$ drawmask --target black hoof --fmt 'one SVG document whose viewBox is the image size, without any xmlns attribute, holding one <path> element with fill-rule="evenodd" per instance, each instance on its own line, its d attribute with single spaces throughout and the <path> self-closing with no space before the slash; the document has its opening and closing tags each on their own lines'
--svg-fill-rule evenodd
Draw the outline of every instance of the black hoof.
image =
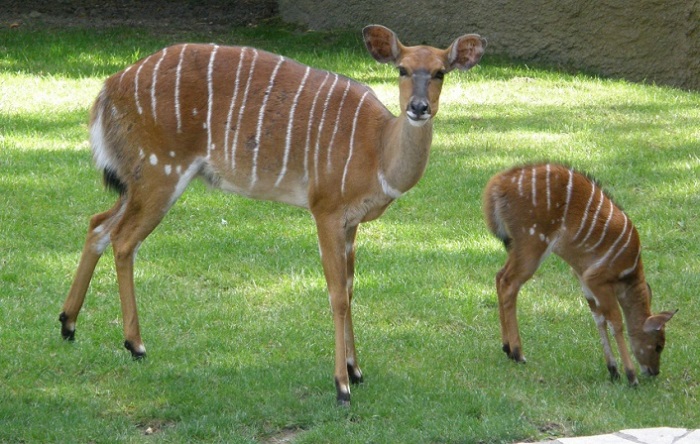
<svg viewBox="0 0 700 444">
<path fill-rule="evenodd" d="M 620 379 L 620 374 L 618 370 L 616 365 L 609 365 L 608 368 L 610 375 L 611 381 L 616 381 Z"/>
<path fill-rule="evenodd" d="M 342 390 L 340 385 L 337 379 L 336 378 L 335 382 L 337 394 L 337 405 L 341 407 L 349 407 L 350 405 L 350 393 L 344 390 Z"/>
<path fill-rule="evenodd" d="M 126 340 L 124 343 L 124 347 L 132 354 L 132 358 L 135 360 L 140 360 L 145 358 L 147 353 L 136 350 L 133 345 L 130 341 Z"/>
<path fill-rule="evenodd" d="M 510 358 L 511 352 L 509 344 L 506 343 L 502 345 L 502 349 Z"/>
<path fill-rule="evenodd" d="M 516 362 L 525 364 L 526 363 L 526 359 L 524 357 L 520 348 L 517 347 L 513 349 L 509 355 L 510 358 Z"/>
<path fill-rule="evenodd" d="M 350 364 L 347 364 L 347 369 L 349 377 L 351 384 L 359 384 L 363 382 L 363 377 L 362 372 L 358 369 L 353 368 Z"/>
<path fill-rule="evenodd" d="M 64 311 L 59 316 L 59 320 L 61 323 L 61 334 L 64 340 L 73 341 L 75 340 L 75 330 L 70 330 L 67 326 L 67 322 L 68 318 Z"/>
<path fill-rule="evenodd" d="M 634 370 L 626 370 L 626 374 L 629 384 L 629 386 L 633 387 L 637 387 L 639 383 L 636 374 Z"/>
</svg>

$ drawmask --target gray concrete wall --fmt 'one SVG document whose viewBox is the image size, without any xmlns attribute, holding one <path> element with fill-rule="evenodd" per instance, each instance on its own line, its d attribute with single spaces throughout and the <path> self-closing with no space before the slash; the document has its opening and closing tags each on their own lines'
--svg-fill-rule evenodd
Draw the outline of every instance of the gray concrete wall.
<svg viewBox="0 0 700 444">
<path fill-rule="evenodd" d="M 472 0 L 458 1 L 436 0 L 385 0 L 381 1 L 353 0 L 279 0 L 279 12 L 284 21 L 300 24 L 316 30 L 341 29 L 359 29 L 370 23 L 384 24 L 394 30 L 406 45 L 426 43 L 436 46 L 445 46 L 462 33 L 477 32 L 489 40 L 487 53 L 504 55 L 522 60 L 582 70 L 602 75 L 700 90 L 700 0 Z"/>
</svg>

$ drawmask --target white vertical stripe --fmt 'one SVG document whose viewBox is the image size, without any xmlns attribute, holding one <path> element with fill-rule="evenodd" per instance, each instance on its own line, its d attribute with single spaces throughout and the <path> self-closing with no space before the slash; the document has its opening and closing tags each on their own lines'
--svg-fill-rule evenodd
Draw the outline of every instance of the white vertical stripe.
<svg viewBox="0 0 700 444">
<path fill-rule="evenodd" d="M 602 189 L 600 189 L 599 196 L 599 203 L 596 209 L 594 216 L 592 217 L 590 226 L 587 232 L 585 237 L 579 242 L 578 247 L 582 246 L 588 239 L 592 233 L 598 219 L 598 217 L 604 201 L 604 197 Z"/>
<path fill-rule="evenodd" d="M 126 74 L 127 73 L 132 69 L 133 65 L 127 67 L 122 73 L 120 77 L 119 83 L 121 84 L 121 83 L 123 79 Z"/>
<path fill-rule="evenodd" d="M 630 224 L 630 231 L 627 237 L 627 240 L 616 254 L 610 261 L 610 264 L 612 264 L 627 248 L 631 240 L 632 235 L 634 231 L 632 224 Z"/>
<path fill-rule="evenodd" d="M 591 194 L 589 198 L 585 209 L 583 215 L 580 225 L 576 233 L 572 239 L 574 240 L 577 239 L 584 227 L 588 216 L 589 209 L 595 194 L 596 188 L 595 183 L 589 182 L 591 186 Z"/>
<path fill-rule="evenodd" d="M 234 138 L 234 142 L 231 149 L 231 170 L 234 171 L 235 169 L 235 157 L 237 146 L 238 141 L 241 130 L 241 122 L 247 101 L 249 91 L 253 76 L 254 70 L 256 63 L 258 55 L 257 50 L 253 48 L 253 58 L 251 62 L 243 98 L 241 104 L 239 108 L 238 118 L 236 124 L 236 133 Z"/>
<path fill-rule="evenodd" d="M 285 60 L 281 55 L 272 73 L 267 87 L 264 93 L 263 101 L 259 111 L 255 140 L 255 145 L 253 153 L 251 172 L 250 186 L 251 190 L 254 187 L 257 180 L 257 162 L 261 141 L 261 136 L 265 111 L 269 97 L 274 86 L 274 82 L 280 68 L 280 67 Z"/>
<path fill-rule="evenodd" d="M 211 123 L 213 108 L 213 80 L 214 62 L 219 46 L 214 44 L 210 56 L 207 74 L 208 97 L 207 108 L 207 158 L 210 158 L 210 152 L 214 149 L 212 145 L 212 132 Z"/>
<path fill-rule="evenodd" d="M 177 123 L 177 131 L 179 134 L 182 130 L 181 112 L 180 105 L 180 90 L 181 72 L 184 58 L 184 54 L 188 44 L 184 44 L 180 52 L 178 64 L 176 70 L 176 76 L 174 97 L 175 105 L 175 111 Z"/>
<path fill-rule="evenodd" d="M 329 89 L 325 100 L 318 131 L 317 136 L 314 153 L 314 165 L 315 183 L 317 187 L 319 182 L 318 177 L 318 166 L 321 136 L 322 136 L 325 119 L 331 97 L 338 80 L 338 75 L 334 73 L 334 80 Z"/>
<path fill-rule="evenodd" d="M 327 72 L 325 77 L 323 81 L 317 91 L 315 95 L 309 112 L 307 129 L 305 150 L 304 159 L 304 179 L 307 180 L 308 178 L 308 160 L 309 146 L 312 124 L 313 126 L 313 118 L 317 101 L 321 91 L 325 85 L 327 81 L 330 74 Z"/>
<path fill-rule="evenodd" d="M 531 187 L 532 185 L 531 191 L 533 207 L 537 205 L 536 198 L 537 189 L 536 191 L 537 184 L 536 181 L 536 169 L 534 166 L 532 169 Z"/>
<path fill-rule="evenodd" d="M 639 250 L 636 257 L 634 262 L 633 265 L 628 268 L 624 270 L 620 273 L 619 278 L 623 278 L 632 273 L 637 267 L 639 259 L 641 255 L 641 250 Z"/>
<path fill-rule="evenodd" d="M 240 74 L 247 47 L 243 47 L 240 52 L 238 65 L 236 70 L 234 88 L 227 117 L 225 134 L 224 141 L 224 148 L 225 160 L 228 160 L 228 156 L 229 138 L 231 130 L 231 123 L 233 115 L 233 111 L 234 107 L 238 94 L 240 82 Z"/>
<path fill-rule="evenodd" d="M 291 144 L 295 111 L 300 97 L 310 72 L 310 67 L 307 66 L 303 77 L 298 88 L 292 103 L 287 127 L 287 131 L 285 139 L 285 148 L 282 168 L 275 183 L 275 187 L 279 186 L 286 174 L 289 155 L 291 148 Z"/>
<path fill-rule="evenodd" d="M 155 122 L 157 119 L 157 115 L 156 106 L 157 108 L 156 94 L 157 76 L 159 69 L 161 63 L 165 57 L 167 53 L 167 48 L 162 50 L 162 54 L 155 66 L 152 74 L 151 93 L 151 97 L 152 115 Z"/>
<path fill-rule="evenodd" d="M 610 207 L 609 214 L 604 225 L 602 234 L 600 238 L 596 244 L 587 249 L 588 252 L 595 250 L 603 241 L 606 236 L 609 225 L 613 215 L 614 210 L 614 206 L 612 202 L 612 200 L 610 200 Z"/>
<path fill-rule="evenodd" d="M 573 189 L 573 173 L 571 169 L 567 169 L 569 176 L 567 186 L 567 194 L 566 198 L 565 207 L 562 219 L 562 225 L 566 230 L 566 218 L 567 216 Z"/>
<path fill-rule="evenodd" d="M 518 190 L 519 196 L 523 197 L 523 189 L 522 185 L 524 176 L 524 169 L 520 169 L 520 173 L 518 179 Z"/>
<path fill-rule="evenodd" d="M 551 208 L 551 202 L 550 197 L 551 199 L 550 182 L 550 175 L 551 171 L 550 168 L 550 164 L 546 164 L 546 188 L 547 208 L 548 212 Z"/>
<path fill-rule="evenodd" d="M 368 89 L 363 95 L 360 100 L 355 113 L 353 120 L 352 129 L 350 137 L 349 151 L 344 170 L 342 178 L 341 187 L 341 194 L 344 194 L 346 178 L 353 153 L 354 149 L 354 138 L 359 115 L 360 111 L 365 99 L 369 92 Z"/>
<path fill-rule="evenodd" d="M 341 112 L 351 84 L 351 81 L 348 79 L 346 86 L 337 111 L 333 132 L 328 146 L 327 159 L 327 172 L 330 172 L 331 168 L 331 156 L 333 143 L 338 130 L 340 119 Z"/>
<path fill-rule="evenodd" d="M 134 85 L 134 95 L 135 103 L 137 107 L 138 114 L 143 114 L 143 109 L 140 103 L 138 94 L 139 76 L 140 72 L 143 67 L 149 60 L 152 56 L 148 56 L 140 65 L 135 74 Z"/>
<path fill-rule="evenodd" d="M 597 266 L 601 266 L 605 265 L 608 257 L 615 249 L 618 244 L 624 236 L 625 232 L 626 232 L 628 223 L 628 219 L 625 213 L 622 213 L 624 220 L 624 224 L 622 229 L 619 235 L 612 245 L 608 249 L 605 255 L 602 256 L 597 262 Z M 617 255 L 609 262 L 612 263 L 617 256 Z"/>
</svg>

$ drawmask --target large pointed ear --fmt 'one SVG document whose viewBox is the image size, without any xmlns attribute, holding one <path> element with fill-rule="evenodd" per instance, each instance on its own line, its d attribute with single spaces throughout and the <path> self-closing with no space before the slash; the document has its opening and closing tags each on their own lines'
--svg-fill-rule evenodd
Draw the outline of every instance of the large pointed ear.
<svg viewBox="0 0 700 444">
<path fill-rule="evenodd" d="M 644 333 L 650 333 L 656 331 L 660 331 L 664 326 L 674 315 L 678 310 L 672 311 L 665 311 L 653 316 L 648 317 L 644 323 L 643 328 Z"/>
<path fill-rule="evenodd" d="M 487 43 L 486 39 L 476 34 L 466 34 L 456 39 L 447 50 L 448 64 L 448 70 L 456 69 L 467 70 L 473 67 L 479 62 L 485 50 Z"/>
<path fill-rule="evenodd" d="M 402 46 L 395 33 L 386 27 L 379 25 L 368 25 L 363 30 L 363 35 L 365 44 L 369 52 L 375 60 L 381 63 L 396 63 L 400 55 Z"/>
</svg>

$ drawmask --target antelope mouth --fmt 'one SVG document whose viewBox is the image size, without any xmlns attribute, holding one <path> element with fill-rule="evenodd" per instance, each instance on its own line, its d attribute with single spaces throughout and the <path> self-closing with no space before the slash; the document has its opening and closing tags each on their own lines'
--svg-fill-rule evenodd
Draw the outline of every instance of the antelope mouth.
<svg viewBox="0 0 700 444">
<path fill-rule="evenodd" d="M 420 127 L 426 124 L 430 120 L 432 116 L 428 113 L 426 113 L 419 115 L 409 110 L 406 113 L 408 120 L 411 125 L 416 127 Z"/>
</svg>

